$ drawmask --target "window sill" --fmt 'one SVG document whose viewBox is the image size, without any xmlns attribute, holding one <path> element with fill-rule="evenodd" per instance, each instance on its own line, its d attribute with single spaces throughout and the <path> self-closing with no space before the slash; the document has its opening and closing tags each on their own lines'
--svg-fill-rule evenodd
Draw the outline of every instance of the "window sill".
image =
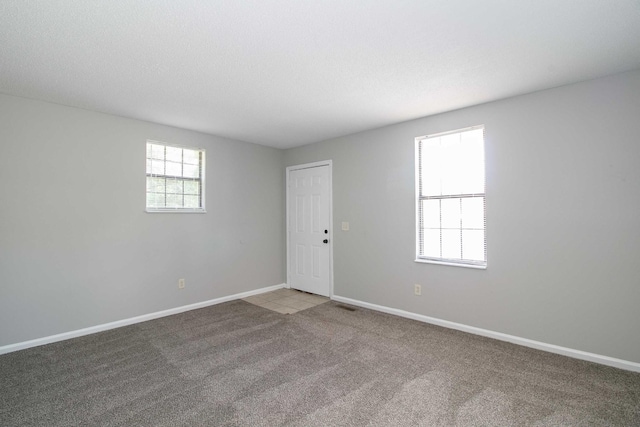
<svg viewBox="0 0 640 427">
<path fill-rule="evenodd" d="M 449 266 L 476 269 L 486 270 L 487 266 L 485 265 L 481 265 L 467 264 L 450 262 L 425 259 L 415 259 L 414 261 L 418 263 L 422 263 L 442 265 Z"/>
<path fill-rule="evenodd" d="M 202 213 L 206 213 L 206 210 L 202 209 L 145 209 L 146 214 L 147 213 L 197 213 L 195 214 Z"/>
</svg>

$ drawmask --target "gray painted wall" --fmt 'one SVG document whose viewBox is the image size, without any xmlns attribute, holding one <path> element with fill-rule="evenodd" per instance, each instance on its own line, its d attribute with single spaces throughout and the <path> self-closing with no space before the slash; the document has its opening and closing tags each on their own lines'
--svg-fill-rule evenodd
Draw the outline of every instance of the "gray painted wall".
<svg viewBox="0 0 640 427">
<path fill-rule="evenodd" d="M 499 332 L 640 363 L 640 307 L 640 99 L 640 69 L 625 74 L 544 91 L 447 113 L 285 151 L 286 166 L 328 159 L 333 159 L 334 235 L 334 293 L 338 295 Z M 415 263 L 414 174 L 414 137 L 451 130 L 484 123 L 486 139 L 488 265 L 487 271 L 464 268 Z M 422 284 L 422 296 L 413 296 L 413 283 Z M 345 233 L 338 228 L 342 221 L 349 221 L 351 230 Z"/>
<path fill-rule="evenodd" d="M 284 282 L 284 192 L 283 153 L 279 150 L 130 119 L 14 97 L 0 95 L 0 346 L 70 331 L 251 290 Z M 207 149 L 206 214 L 145 214 L 145 143 L 148 138 Z M 180 291 L 176 285 L 179 278 L 186 278 L 186 288 Z"/>
<path fill-rule="evenodd" d="M 640 69 L 625 74 L 517 97 L 289 150 L 283 151 L 134 120 L 0 94 L 0 346 L 16 343 L 272 285 L 284 282 L 284 166 L 329 159 L 334 161 L 334 294 L 518 336 L 640 363 L 640 344 L 637 339 L 640 293 L 640 227 L 637 219 L 640 208 Z M 487 271 L 414 263 L 414 138 L 418 136 L 477 124 L 486 125 L 488 264 Z M 148 214 L 144 212 L 144 146 L 147 138 L 207 148 L 207 214 Z M 423 296 L 413 296 L 413 283 L 423 285 Z M 187 289 L 177 290 L 177 278 L 186 277 Z M 350 221 L 351 231 L 339 231 L 340 221 Z"/>
</svg>

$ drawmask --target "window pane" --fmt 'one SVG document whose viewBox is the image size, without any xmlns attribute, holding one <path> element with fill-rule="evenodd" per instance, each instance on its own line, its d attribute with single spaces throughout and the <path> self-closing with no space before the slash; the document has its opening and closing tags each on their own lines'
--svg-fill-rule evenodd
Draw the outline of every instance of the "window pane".
<svg viewBox="0 0 640 427">
<path fill-rule="evenodd" d="M 484 157 L 484 153 L 483 144 L 484 146 L 483 137 L 484 132 L 483 129 L 475 129 L 475 130 L 463 132 L 461 135 L 460 143 L 462 148 L 464 152 L 469 153 L 472 158 L 483 159 Z"/>
<path fill-rule="evenodd" d="M 463 258 L 467 260 L 481 261 L 485 261 L 484 248 L 484 244 L 485 234 L 484 230 L 463 230 L 462 233 L 463 246 L 462 250 Z"/>
<path fill-rule="evenodd" d="M 461 176 L 460 187 L 461 194 L 480 194 L 484 193 L 484 163 L 481 158 L 473 157 L 470 153 L 466 153 L 461 159 L 461 161 L 464 165 L 464 172 Z"/>
<path fill-rule="evenodd" d="M 460 229 L 460 198 L 455 198 L 453 199 L 441 199 L 441 214 L 442 228 L 451 228 Z"/>
<path fill-rule="evenodd" d="M 185 195 L 184 198 L 184 207 L 187 208 L 196 208 L 200 207 L 200 203 L 199 196 L 193 196 Z"/>
<path fill-rule="evenodd" d="M 462 228 L 467 229 L 471 228 L 478 229 L 484 229 L 484 197 L 470 197 L 462 199 Z"/>
<path fill-rule="evenodd" d="M 199 152 L 195 150 L 185 149 L 183 151 L 183 162 L 187 164 L 193 164 L 198 165 L 200 160 L 199 157 Z"/>
<path fill-rule="evenodd" d="M 461 146 L 460 161 L 463 166 L 464 171 L 461 192 L 465 194 L 473 194 L 484 193 L 484 155 L 483 132 L 482 128 L 461 133 Z"/>
<path fill-rule="evenodd" d="M 182 180 L 178 180 L 169 178 L 166 183 L 166 191 L 167 193 L 178 194 L 182 194 L 183 192 L 183 184 Z"/>
<path fill-rule="evenodd" d="M 182 176 L 190 178 L 199 178 L 199 168 L 197 165 L 193 165 L 185 164 L 184 167 L 184 171 Z"/>
<path fill-rule="evenodd" d="M 453 134 L 444 135 L 440 137 L 439 136 L 441 148 L 442 146 L 444 150 L 448 149 L 458 146 L 460 142 L 460 133 L 451 133 Z"/>
<path fill-rule="evenodd" d="M 484 176 L 483 178 L 484 165 L 480 164 L 470 164 L 460 182 L 460 194 L 484 194 Z"/>
<path fill-rule="evenodd" d="M 181 163 L 182 161 L 182 151 L 184 151 L 180 148 L 167 146 L 166 149 L 166 160 L 169 161 Z"/>
<path fill-rule="evenodd" d="M 459 135 L 455 134 L 453 135 L 449 135 L 442 138 L 443 143 L 442 148 L 442 194 L 446 195 L 461 194 L 463 175 L 466 173 L 460 160 L 461 148 L 459 142 Z"/>
<path fill-rule="evenodd" d="M 200 190 L 200 186 L 198 181 L 185 181 L 184 184 L 184 192 L 185 194 L 198 195 Z"/>
<path fill-rule="evenodd" d="M 423 227 L 426 228 L 440 228 L 440 200 L 435 200 L 423 200 L 422 203 Z"/>
<path fill-rule="evenodd" d="M 480 163 L 478 159 L 473 159 L 467 154 L 461 158 L 461 162 L 464 166 L 464 172 L 461 173 L 459 182 L 460 186 L 460 194 L 480 194 L 484 192 L 484 180 L 483 175 L 484 167 L 482 163 Z"/>
<path fill-rule="evenodd" d="M 167 194 L 166 199 L 166 206 L 169 207 L 173 208 L 178 207 L 182 207 L 183 205 L 183 196 L 181 195 L 171 194 Z"/>
<path fill-rule="evenodd" d="M 479 129 L 458 134 L 446 135 L 441 137 L 431 138 L 421 141 L 421 174 L 420 181 L 422 189 L 422 195 L 430 196 L 439 195 L 476 194 L 484 192 L 484 163 L 483 130 Z"/>
<path fill-rule="evenodd" d="M 154 159 L 164 160 L 164 148 L 166 148 L 162 145 L 153 144 L 149 144 L 151 147 L 151 157 Z"/>
<path fill-rule="evenodd" d="M 421 161 L 421 175 L 420 179 L 422 190 L 422 195 L 427 196 L 434 196 L 441 195 L 441 166 L 442 162 L 441 155 L 441 149 L 439 143 L 439 139 L 435 138 L 434 140 L 424 140 L 420 143 L 422 148 Z"/>
<path fill-rule="evenodd" d="M 461 259 L 461 233 L 459 229 L 455 230 L 442 230 L 442 258 Z"/>
<path fill-rule="evenodd" d="M 428 257 L 432 257 L 437 258 L 441 257 L 440 250 L 440 230 L 426 229 L 423 232 L 424 251 L 423 255 Z"/>
<path fill-rule="evenodd" d="M 148 175 L 147 180 L 147 191 L 150 192 L 164 193 L 165 191 L 165 178 L 159 177 L 149 177 Z"/>
<path fill-rule="evenodd" d="M 150 173 L 156 175 L 164 175 L 164 167 L 165 163 L 162 161 L 158 161 L 155 160 L 151 161 L 151 169 Z"/>
<path fill-rule="evenodd" d="M 438 196 L 442 194 L 442 188 L 440 176 L 440 170 L 433 168 L 423 168 L 423 177 L 421 181 L 422 195 L 425 196 Z"/>
<path fill-rule="evenodd" d="M 175 176 L 182 176 L 182 164 L 180 163 L 171 162 L 167 161 L 166 164 L 166 175 Z"/>
<path fill-rule="evenodd" d="M 147 205 L 148 207 L 159 208 L 164 207 L 165 202 L 165 198 L 164 194 L 156 193 L 147 193 Z"/>
</svg>

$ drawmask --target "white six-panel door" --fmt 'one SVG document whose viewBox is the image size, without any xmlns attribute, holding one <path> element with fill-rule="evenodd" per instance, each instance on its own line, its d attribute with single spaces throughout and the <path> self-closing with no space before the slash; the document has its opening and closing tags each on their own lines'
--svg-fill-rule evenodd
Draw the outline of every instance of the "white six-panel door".
<svg viewBox="0 0 640 427">
<path fill-rule="evenodd" d="M 330 297 L 331 289 L 331 244 L 330 215 L 330 169 L 327 165 L 297 169 L 289 169 L 288 174 L 288 252 L 289 256 L 288 265 L 288 282 L 291 288 Z"/>
</svg>

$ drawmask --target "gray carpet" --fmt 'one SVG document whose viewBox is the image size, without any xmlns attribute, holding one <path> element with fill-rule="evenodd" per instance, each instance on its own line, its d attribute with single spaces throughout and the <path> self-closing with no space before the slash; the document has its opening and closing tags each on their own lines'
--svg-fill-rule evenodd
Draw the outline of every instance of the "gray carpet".
<svg viewBox="0 0 640 427">
<path fill-rule="evenodd" d="M 239 300 L 223 304 L 84 337 L 0 356 L 0 426 L 195 426 L 202 425 L 225 426 L 475 426 L 640 425 L 640 375 L 362 309 L 350 312 L 332 301 L 292 315 L 282 315 Z"/>
</svg>

